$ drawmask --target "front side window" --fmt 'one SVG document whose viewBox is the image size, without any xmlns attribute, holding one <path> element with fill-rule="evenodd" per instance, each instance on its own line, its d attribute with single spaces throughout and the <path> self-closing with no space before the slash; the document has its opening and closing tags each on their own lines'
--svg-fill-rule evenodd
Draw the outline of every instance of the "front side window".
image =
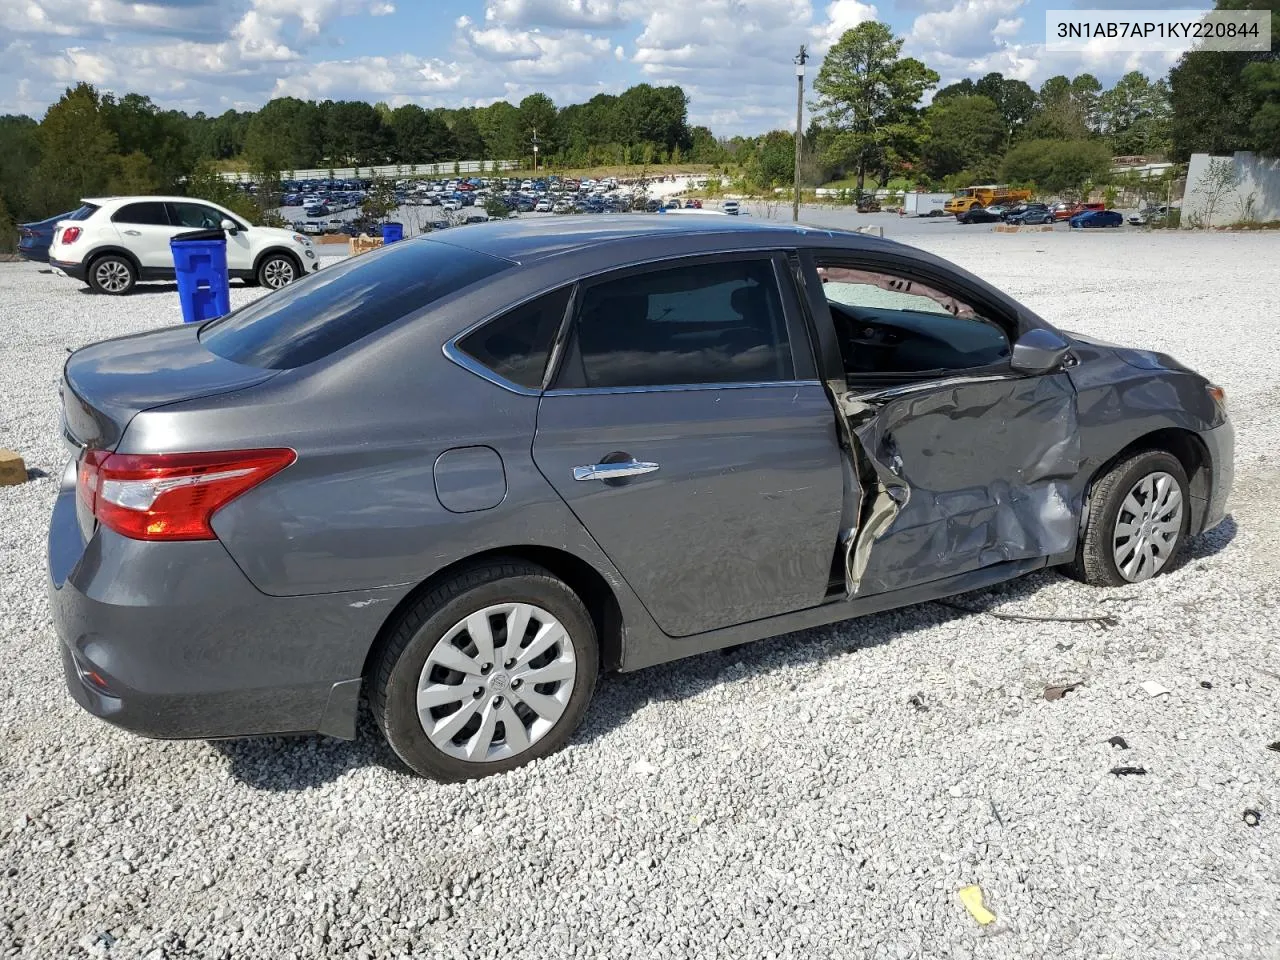
<svg viewBox="0 0 1280 960">
<path fill-rule="evenodd" d="M 152 225 L 169 227 L 170 223 L 163 202 L 138 202 L 124 205 L 112 217 L 112 222 L 136 225 Z"/>
<path fill-rule="evenodd" d="M 575 340 L 559 386 L 598 388 L 787 381 L 795 376 L 781 299 L 771 259 L 756 258 L 670 267 L 598 283 L 584 289 L 575 326 Z"/>
<path fill-rule="evenodd" d="M 847 265 L 820 262 L 817 270 L 837 334 L 847 375 L 896 375 L 965 370 L 997 364 L 1010 357 L 1009 337 L 1000 325 L 983 316 L 972 304 L 950 291 L 903 276 Z"/>
<path fill-rule="evenodd" d="M 215 229 L 219 227 L 224 215 L 212 208 L 201 204 L 186 202 L 178 202 L 170 205 L 174 212 L 174 225 L 194 229 Z"/>
<path fill-rule="evenodd" d="M 401 243 L 330 266 L 270 294 L 218 320 L 211 321 L 201 329 L 200 340 L 211 352 L 234 362 L 271 369 L 290 369 L 318 360 L 418 310 L 512 266 L 512 262 L 453 246 L 422 239 Z"/>
<path fill-rule="evenodd" d="M 542 296 L 515 308 L 460 339 L 457 345 L 463 352 L 502 378 L 528 389 L 540 389 L 555 338 L 565 314 L 572 288 L 567 287 Z"/>
</svg>

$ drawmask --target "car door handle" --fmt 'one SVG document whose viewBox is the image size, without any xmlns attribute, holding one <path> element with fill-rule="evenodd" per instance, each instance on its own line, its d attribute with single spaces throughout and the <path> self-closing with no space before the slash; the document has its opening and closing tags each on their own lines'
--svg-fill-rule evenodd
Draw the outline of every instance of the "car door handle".
<svg viewBox="0 0 1280 960">
<path fill-rule="evenodd" d="M 136 230 L 132 229 L 122 231 L 127 235 L 132 236 L 141 236 L 141 231 Z"/>
<path fill-rule="evenodd" d="M 599 480 L 610 480 L 642 475 L 659 470 L 659 463 L 631 460 L 614 463 L 605 463 L 574 467 L 573 472 L 574 479 L 578 481 Z"/>
</svg>

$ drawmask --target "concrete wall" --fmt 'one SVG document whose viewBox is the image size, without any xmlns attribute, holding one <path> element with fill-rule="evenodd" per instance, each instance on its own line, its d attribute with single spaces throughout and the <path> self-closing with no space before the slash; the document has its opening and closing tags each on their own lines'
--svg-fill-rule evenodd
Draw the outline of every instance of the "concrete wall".
<svg viewBox="0 0 1280 960">
<path fill-rule="evenodd" d="M 470 161 L 411 164 L 395 164 L 374 166 L 288 170 L 281 171 L 281 178 L 287 180 L 327 180 L 331 174 L 338 179 L 350 179 L 358 177 L 380 177 L 395 178 L 415 176 L 454 176 L 456 167 L 459 174 L 468 175 L 480 173 L 482 167 L 488 173 L 516 169 L 521 165 L 519 161 L 509 160 L 505 161 Z M 252 181 L 252 175 L 244 172 L 223 172 L 223 178 L 233 181 Z"/>
<path fill-rule="evenodd" d="M 1189 164 L 1180 222 L 1183 229 L 1197 226 L 1225 226 L 1244 220 L 1261 222 L 1280 221 L 1280 158 L 1262 158 L 1251 152 L 1237 152 L 1231 157 L 1216 157 L 1205 154 L 1192 154 Z M 1214 206 L 1210 223 L 1207 181 L 1211 163 L 1231 163 L 1238 185 L 1222 193 Z"/>
</svg>

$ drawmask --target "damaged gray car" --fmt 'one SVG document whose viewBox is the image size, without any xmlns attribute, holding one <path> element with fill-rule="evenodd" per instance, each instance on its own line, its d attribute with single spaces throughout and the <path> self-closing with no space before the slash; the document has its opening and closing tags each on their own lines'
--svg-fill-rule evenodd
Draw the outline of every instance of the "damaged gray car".
<svg viewBox="0 0 1280 960">
<path fill-rule="evenodd" d="M 1052 565 L 1091 585 L 1123 586 L 1168 570 L 1183 542 L 1220 522 L 1232 480 L 1232 436 L 1222 390 L 1169 357 L 1064 333 L 979 279 L 925 252 L 872 237 L 722 218 L 609 217 L 583 222 L 504 222 L 403 242 L 326 269 L 218 320 L 97 343 L 68 357 L 62 388 L 64 430 L 70 453 L 48 534 L 51 596 L 69 691 L 92 714 L 147 736 L 205 738 L 314 731 L 352 739 L 362 694 L 395 752 L 418 774 L 454 781 L 510 769 L 563 746 L 585 714 L 600 670 L 626 670 L 987 586 Z"/>
</svg>

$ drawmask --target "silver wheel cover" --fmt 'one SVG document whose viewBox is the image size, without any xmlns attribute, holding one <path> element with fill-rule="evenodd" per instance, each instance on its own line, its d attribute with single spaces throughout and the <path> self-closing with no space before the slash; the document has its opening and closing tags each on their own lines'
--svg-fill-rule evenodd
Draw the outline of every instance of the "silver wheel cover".
<svg viewBox="0 0 1280 960">
<path fill-rule="evenodd" d="M 1122 502 L 1113 531 L 1113 558 L 1122 577 L 1131 582 L 1143 581 L 1155 575 L 1168 563 L 1177 547 L 1183 520 L 1183 497 L 1177 480 L 1170 474 L 1159 470 L 1136 481 Z"/>
<path fill-rule="evenodd" d="M 263 277 L 265 285 L 273 289 L 278 289 L 294 281 L 294 268 L 291 262 L 279 256 L 268 261 L 263 268 Z"/>
<path fill-rule="evenodd" d="M 422 668 L 417 687 L 417 711 L 422 728 L 433 745 L 451 758 L 477 763 L 495 762 L 519 755 L 543 738 L 563 716 L 572 694 L 577 670 L 574 648 L 564 627 L 547 611 L 528 603 L 507 603 L 488 606 L 454 625 L 435 645 Z"/>
<path fill-rule="evenodd" d="M 97 285 L 103 290 L 110 293 L 119 293 L 127 289 L 130 284 L 130 270 L 121 260 L 103 260 L 94 267 L 94 275 Z"/>
</svg>

